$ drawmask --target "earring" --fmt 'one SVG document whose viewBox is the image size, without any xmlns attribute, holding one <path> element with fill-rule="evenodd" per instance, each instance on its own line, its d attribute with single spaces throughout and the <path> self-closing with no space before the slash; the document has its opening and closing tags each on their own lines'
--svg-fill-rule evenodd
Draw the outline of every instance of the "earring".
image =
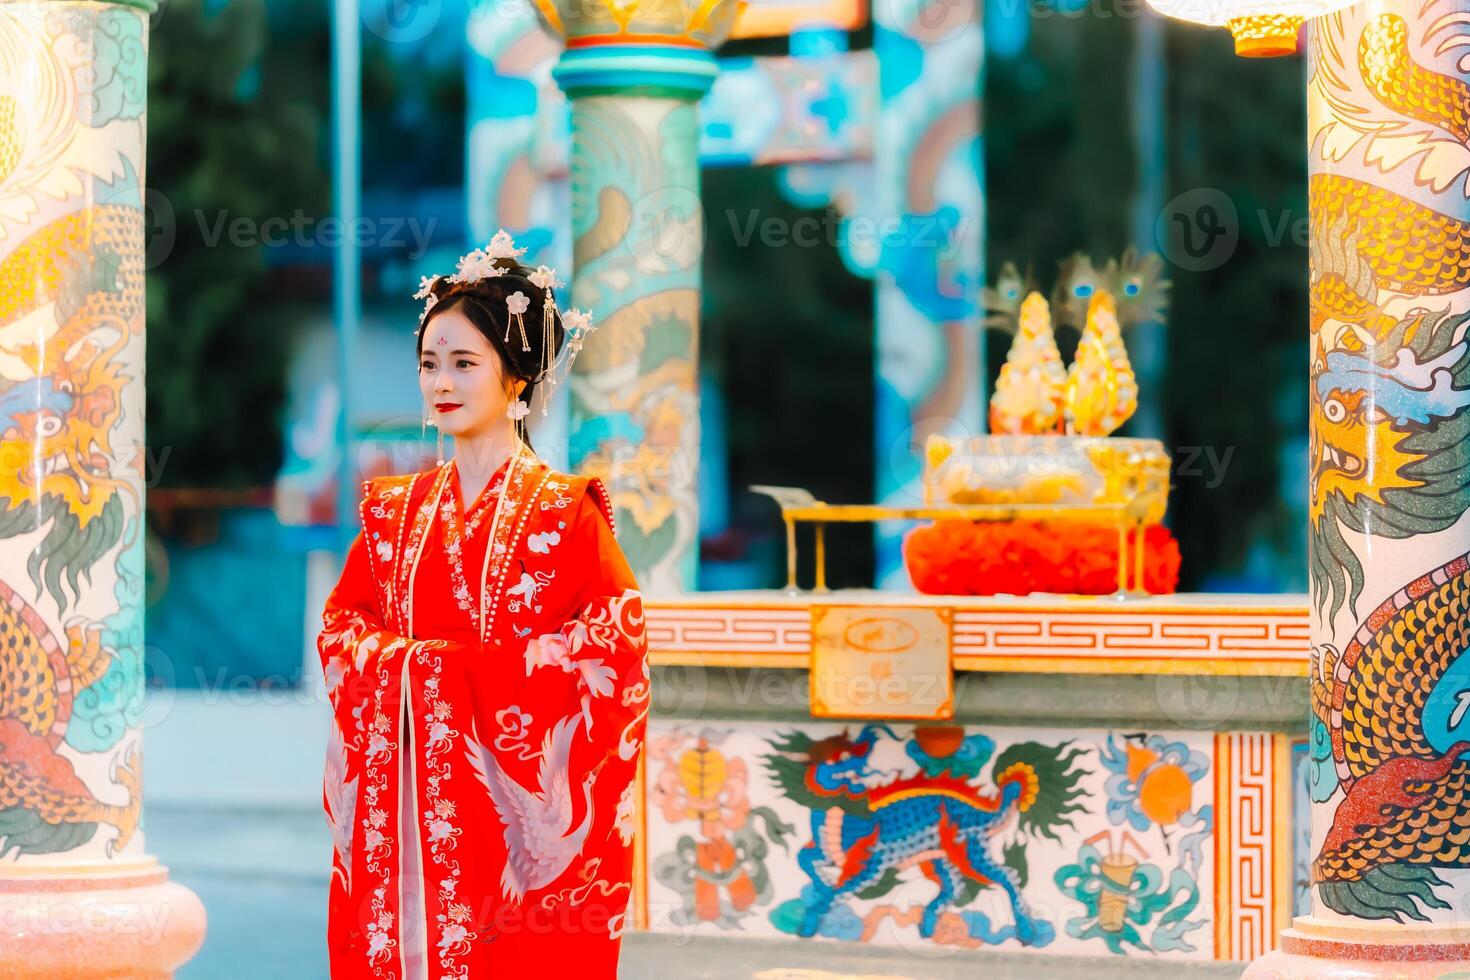
<svg viewBox="0 0 1470 980">
<path fill-rule="evenodd" d="M 436 431 L 436 454 L 437 464 L 442 466 L 444 462 L 444 433 L 442 427 L 438 426 L 437 420 L 431 416 L 426 405 L 420 434 L 425 434 L 426 427 L 434 427 Z"/>
<path fill-rule="evenodd" d="M 518 421 L 526 416 L 530 411 L 529 404 L 520 400 L 518 397 L 511 400 L 508 404 L 506 410 L 506 414 L 510 419 Z"/>
</svg>

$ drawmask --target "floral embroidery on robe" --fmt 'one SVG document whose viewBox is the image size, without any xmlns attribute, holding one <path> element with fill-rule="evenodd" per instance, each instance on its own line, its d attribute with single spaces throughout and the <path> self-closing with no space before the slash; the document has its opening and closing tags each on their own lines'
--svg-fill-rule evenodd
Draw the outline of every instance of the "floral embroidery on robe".
<svg viewBox="0 0 1470 980">
<path fill-rule="evenodd" d="M 476 500 L 465 507 L 454 462 L 420 473 L 365 482 L 361 527 L 325 609 L 318 645 L 332 711 L 322 797 L 333 842 L 328 938 L 332 976 L 404 980 L 576 973 L 588 978 L 614 978 L 621 936 L 629 921 L 635 788 L 650 699 L 642 596 L 616 539 L 611 501 L 599 480 L 556 472 L 530 452 L 502 466 Z"/>
</svg>

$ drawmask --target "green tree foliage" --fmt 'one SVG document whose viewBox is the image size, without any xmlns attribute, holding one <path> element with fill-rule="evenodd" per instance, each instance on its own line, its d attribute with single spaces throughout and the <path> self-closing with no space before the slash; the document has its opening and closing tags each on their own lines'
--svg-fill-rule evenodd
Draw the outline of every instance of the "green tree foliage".
<svg viewBox="0 0 1470 980">
<path fill-rule="evenodd" d="M 1282 480 L 1281 456 L 1299 442 L 1304 456 L 1308 409 L 1307 204 L 1304 65 L 1301 56 L 1262 60 L 1238 58 L 1226 33 L 1171 25 L 1168 35 L 1168 198 L 1198 189 L 1216 189 L 1234 205 L 1239 239 L 1228 259 L 1215 268 L 1198 272 L 1173 269 L 1174 297 L 1169 320 L 1165 412 L 1172 447 L 1211 449 L 1229 463 L 1218 486 L 1204 476 L 1178 475 L 1172 502 L 1172 522 L 1184 556 L 1182 589 L 1210 573 L 1227 574 L 1242 568 L 1253 546 L 1265 545 L 1283 557 L 1281 565 L 1293 580 L 1305 570 L 1305 528 L 1301 522 L 1307 487 Z"/>
<path fill-rule="evenodd" d="M 315 297 L 293 285 L 290 269 L 268 263 L 261 232 L 266 219 L 277 218 L 291 237 L 293 219 L 310 233 L 329 205 L 325 131 L 330 65 L 325 8 L 290 4 L 289 18 L 268 30 L 266 0 L 232 0 L 227 4 L 207 4 L 197 0 L 170 0 L 154 19 L 150 40 L 147 182 L 150 189 L 147 300 L 147 437 L 161 486 L 241 487 L 269 483 L 280 466 L 285 380 L 294 336 L 310 310 L 320 310 L 327 281 L 316 275 Z"/>
<path fill-rule="evenodd" d="M 820 499 L 839 503 L 871 502 L 874 492 L 873 283 L 848 272 L 827 230 L 835 228 L 835 216 L 794 206 L 778 190 L 774 168 L 705 170 L 701 181 L 708 233 L 704 255 L 700 356 L 701 369 L 717 378 L 726 398 L 732 525 L 782 535 L 778 508 L 769 498 L 748 492 L 751 483 L 807 487 Z M 829 585 L 869 587 L 873 573 L 872 535 L 866 526 L 832 527 L 826 536 Z M 799 530 L 800 581 L 812 585 L 814 548 L 809 526 Z M 785 585 L 783 542 L 762 586 Z M 801 239 L 791 233 L 798 219 L 807 222 Z"/>
</svg>

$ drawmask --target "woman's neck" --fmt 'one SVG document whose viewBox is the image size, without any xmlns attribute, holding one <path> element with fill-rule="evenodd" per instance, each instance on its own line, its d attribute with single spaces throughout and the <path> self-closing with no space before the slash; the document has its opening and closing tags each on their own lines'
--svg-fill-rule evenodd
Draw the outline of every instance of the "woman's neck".
<svg viewBox="0 0 1470 980">
<path fill-rule="evenodd" d="M 514 427 L 514 423 L 507 419 L 507 424 L 493 426 L 485 432 L 455 437 L 454 460 L 462 481 L 477 486 L 482 486 L 514 454 L 521 443 Z"/>
</svg>

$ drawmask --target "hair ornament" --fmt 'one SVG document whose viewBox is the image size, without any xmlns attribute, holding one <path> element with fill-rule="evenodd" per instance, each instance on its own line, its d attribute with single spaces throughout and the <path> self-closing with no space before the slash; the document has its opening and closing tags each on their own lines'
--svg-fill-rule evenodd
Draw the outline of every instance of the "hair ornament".
<svg viewBox="0 0 1470 980">
<path fill-rule="evenodd" d="M 437 275 L 431 277 L 427 276 L 421 277 L 419 290 L 415 293 L 413 298 L 425 300 L 425 304 L 419 315 L 418 326 L 415 332 L 421 331 L 425 319 L 438 299 L 437 295 L 432 291 L 439 278 Z"/>
<path fill-rule="evenodd" d="M 546 393 L 543 403 L 543 416 L 547 414 L 549 401 L 552 391 L 568 376 L 573 361 L 582 348 L 586 335 L 595 329 L 591 314 L 574 307 L 560 312 L 560 319 L 565 335 L 562 355 L 559 360 L 549 356 L 550 346 L 544 348 L 548 353 L 543 356 L 543 369 L 536 379 Z M 553 314 L 556 312 L 553 302 Z"/>
<path fill-rule="evenodd" d="M 557 276 L 555 270 L 543 263 L 525 278 L 543 292 L 542 321 L 542 367 L 530 381 L 543 393 L 542 415 L 548 414 L 552 392 L 569 374 L 572 361 L 582 348 L 586 335 L 595 329 L 591 314 L 574 308 L 559 312 L 554 291 L 565 285 Z M 465 284 L 505 275 L 508 270 L 497 263 L 500 258 L 516 262 L 529 249 L 517 246 L 509 233 L 501 227 L 484 248 L 475 249 L 460 258 L 455 273 L 443 278 L 448 283 Z M 519 327 L 523 351 L 530 351 L 528 335 L 524 323 L 524 314 L 529 310 L 530 298 L 523 292 L 517 289 L 506 297 L 508 320 L 504 342 L 510 342 L 510 319 Z M 428 314 L 439 298 L 433 290 L 442 277 L 421 277 L 420 287 L 414 298 L 425 298 L 425 306 L 419 318 L 420 332 Z M 555 332 L 559 318 L 565 335 L 560 358 L 555 353 Z M 507 409 L 512 418 L 519 420 L 530 408 L 518 401 Z"/>
<path fill-rule="evenodd" d="M 591 314 L 572 307 L 562 314 L 562 325 L 569 335 L 575 335 L 578 339 L 595 329 Z"/>
<path fill-rule="evenodd" d="M 525 329 L 523 315 L 529 307 L 529 298 L 522 292 L 518 290 L 506 297 L 507 308 L 510 316 L 519 327 L 524 351 L 530 351 L 527 333 Z M 510 329 L 510 322 L 508 318 L 506 334 L 504 340 L 509 343 Z"/>
<path fill-rule="evenodd" d="M 550 376 L 553 370 L 555 361 L 555 329 L 558 310 L 555 303 L 554 290 L 564 284 L 556 275 L 555 270 L 546 265 L 542 264 L 528 277 L 533 284 L 543 290 L 544 299 L 543 303 L 542 332 L 543 353 L 541 369 L 537 380 Z M 543 399 L 543 415 L 547 414 L 547 401 Z M 548 399 L 554 383 L 546 389 Z"/>
<path fill-rule="evenodd" d="M 495 263 L 495 258 L 482 249 L 476 249 L 459 258 L 456 273 L 449 275 L 448 280 L 455 283 L 468 283 L 504 275 L 506 270 Z"/>
<path fill-rule="evenodd" d="M 527 278 L 540 289 L 548 290 L 561 287 L 564 283 L 556 277 L 555 270 L 543 264 L 538 266 L 536 270 Z"/>
<path fill-rule="evenodd" d="M 527 247 L 516 247 L 511 235 L 502 228 L 497 231 L 486 248 L 486 252 L 490 258 L 504 258 L 516 260 L 527 251 Z"/>
</svg>

